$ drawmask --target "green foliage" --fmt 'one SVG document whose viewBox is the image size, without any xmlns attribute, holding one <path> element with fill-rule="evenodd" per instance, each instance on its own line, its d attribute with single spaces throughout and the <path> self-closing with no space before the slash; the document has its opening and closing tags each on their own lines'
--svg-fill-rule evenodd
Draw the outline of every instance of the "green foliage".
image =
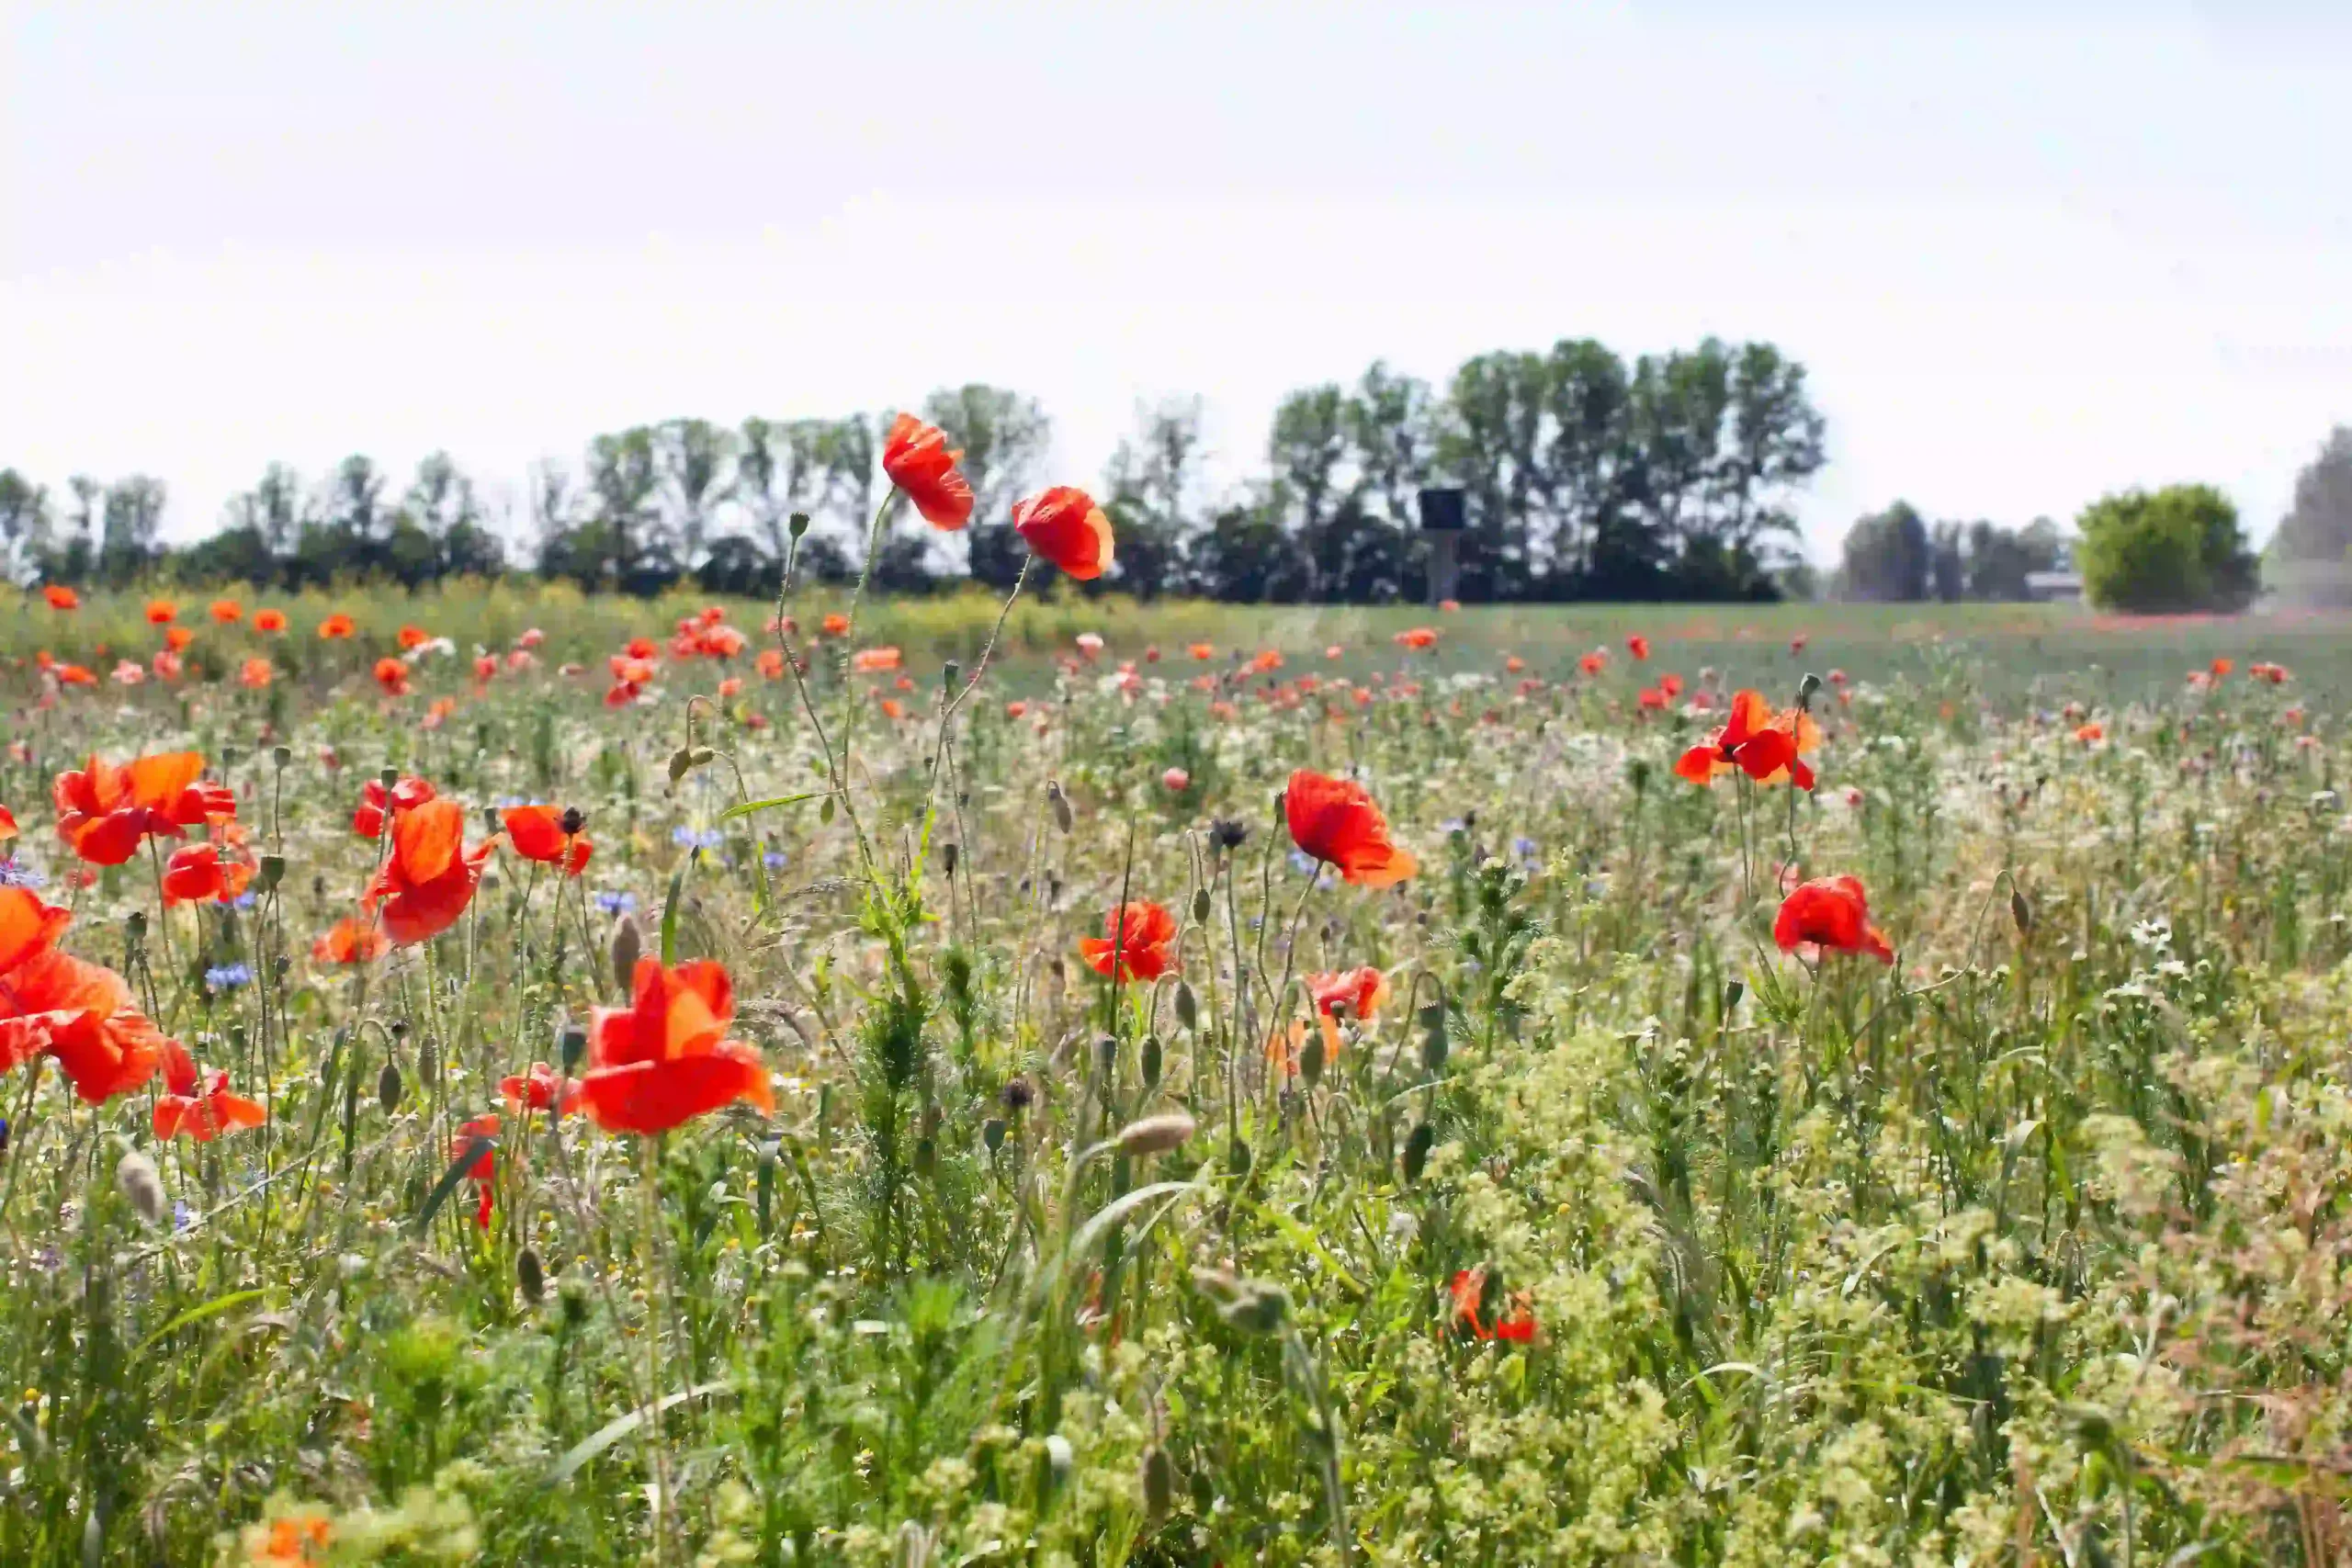
<svg viewBox="0 0 2352 1568">
<path fill-rule="evenodd" d="M 2143 613 L 2241 608 L 2251 597 L 2256 585 L 2255 566 L 2233 504 L 2211 485 L 2178 485 L 2153 492 L 2135 491 L 2107 496 L 2086 507 L 2077 522 L 2076 558 L 2088 599 L 2101 607 Z"/>
</svg>

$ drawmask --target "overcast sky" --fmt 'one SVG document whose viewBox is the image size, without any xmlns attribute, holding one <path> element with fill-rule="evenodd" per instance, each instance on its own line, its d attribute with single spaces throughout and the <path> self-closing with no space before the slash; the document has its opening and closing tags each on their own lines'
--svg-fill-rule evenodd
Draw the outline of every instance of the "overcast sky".
<svg viewBox="0 0 2352 1568">
<path fill-rule="evenodd" d="M 1749 5 L 1214 4 L 618 6 L 51 6 L 0 0 L 0 459 L 47 481 L 143 469 L 168 480 L 171 536 L 200 534 L 272 458 L 314 474 L 355 450 L 404 470 L 433 447 L 508 482 L 597 431 L 681 414 L 798 416 L 912 403 L 934 385 L 986 379 L 1036 393 L 1057 423 L 1052 479 L 1092 483 L 1142 397 L 1200 392 L 1221 480 L 1254 471 L 1272 405 L 1287 388 L 1356 376 L 1373 358 L 1436 379 L 1470 354 L 1589 334 L 1630 355 L 1720 337 L 1771 339 L 1809 367 L 1831 457 L 1802 509 L 1818 558 L 1857 513 L 1905 496 L 1933 516 L 2066 517 L 2105 490 L 2195 478 L 2222 485 L 2264 536 L 2331 423 L 2352 421 L 2352 36 L 2340 4 Z"/>
</svg>

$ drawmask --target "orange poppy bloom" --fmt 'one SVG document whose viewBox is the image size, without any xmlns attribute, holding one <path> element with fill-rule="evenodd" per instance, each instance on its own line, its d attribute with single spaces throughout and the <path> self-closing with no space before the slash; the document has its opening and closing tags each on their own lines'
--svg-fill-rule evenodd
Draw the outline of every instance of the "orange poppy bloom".
<svg viewBox="0 0 2352 1568">
<path fill-rule="evenodd" d="M 1312 859 L 1335 865 L 1347 883 L 1384 888 L 1416 874 L 1419 862 L 1409 851 L 1391 841 L 1385 819 L 1361 784 L 1300 769 L 1292 774 L 1284 794 L 1284 814 L 1294 843 Z"/>
<path fill-rule="evenodd" d="M 373 668 L 373 677 L 387 696 L 398 697 L 407 695 L 411 689 L 408 679 L 409 668 L 401 659 L 388 656 L 378 660 Z"/>
<path fill-rule="evenodd" d="M 1418 626 L 1397 632 L 1391 639 L 1399 647 L 1410 651 L 1425 650 L 1435 646 L 1441 635 L 1434 627 Z"/>
<path fill-rule="evenodd" d="M 1114 561 L 1114 536 L 1108 517 L 1084 491 L 1069 486 L 1057 486 L 1015 503 L 1012 515 L 1014 525 L 1035 552 L 1079 581 L 1098 579 Z"/>
<path fill-rule="evenodd" d="M 61 683 L 67 685 L 93 686 L 98 683 L 97 678 L 94 672 L 82 665 L 70 663 L 59 667 L 56 672 Z"/>
<path fill-rule="evenodd" d="M 760 675 L 768 680 L 781 679 L 785 672 L 785 657 L 781 649 L 774 648 L 764 649 L 757 657 L 754 666 Z"/>
<path fill-rule="evenodd" d="M 164 900 L 171 904 L 210 901 L 229 903 L 243 892 L 254 874 L 254 863 L 238 856 L 222 857 L 220 844 L 209 841 L 186 846 L 174 852 L 167 863 L 162 880 Z"/>
<path fill-rule="evenodd" d="M 17 837 L 19 829 L 11 811 L 4 805 L 0 805 L 0 842 Z"/>
<path fill-rule="evenodd" d="M 697 649 L 706 656 L 721 659 L 730 659 L 741 654 L 748 644 L 748 640 L 742 632 L 732 625 L 708 625 L 698 634 Z"/>
<path fill-rule="evenodd" d="M 219 786 L 197 787 L 204 761 L 198 752 L 187 751 L 143 757 L 119 767 L 93 754 L 81 770 L 60 773 L 51 785 L 59 836 L 87 864 L 112 865 L 127 863 L 142 840 L 152 835 L 177 837 L 181 827 L 233 812 L 233 797 Z"/>
<path fill-rule="evenodd" d="M 370 921 L 356 917 L 346 917 L 327 932 L 315 940 L 311 951 L 314 961 L 338 964 L 367 964 L 383 956 L 391 947 L 390 940 Z"/>
<path fill-rule="evenodd" d="M 828 637 L 839 637 L 847 635 L 851 628 L 850 620 L 845 614 L 837 612 L 825 615 L 820 624 L 820 631 Z"/>
<path fill-rule="evenodd" d="M 1079 943 L 1081 959 L 1099 975 L 1112 978 L 1115 963 L 1118 977 L 1151 981 L 1169 972 L 1176 964 L 1172 948 L 1177 933 L 1176 921 L 1164 907 L 1150 901 L 1133 901 L 1105 914 L 1103 938 L 1084 938 Z"/>
<path fill-rule="evenodd" d="M 591 840 L 583 834 L 564 829 L 563 813 L 549 806 L 538 805 L 509 808 L 501 817 L 508 840 L 519 855 L 536 863 L 560 865 L 567 876 L 580 876 L 594 852 Z"/>
<path fill-rule="evenodd" d="M 726 1036 L 734 1011 L 731 982 L 722 965 L 706 959 L 669 968 L 650 955 L 639 960 L 634 971 L 632 1005 L 624 1009 L 596 1009 L 592 1016 L 590 1060 L 579 1098 L 597 1125 L 607 1130 L 653 1134 L 741 1100 L 771 1114 L 775 1104 L 762 1057 L 754 1045 Z"/>
<path fill-rule="evenodd" d="M 397 644 L 404 651 L 412 651 L 431 640 L 431 635 L 423 629 L 412 624 L 404 624 L 399 629 L 397 636 Z"/>
<path fill-rule="evenodd" d="M 852 655 L 851 667 L 854 671 L 863 673 L 893 671 L 901 668 L 901 650 L 896 647 L 882 647 L 857 650 Z"/>
<path fill-rule="evenodd" d="M 81 601 L 76 590 L 69 586 L 59 584 L 51 584 L 44 586 L 43 596 L 50 608 L 60 611 L 73 611 L 80 608 Z"/>
<path fill-rule="evenodd" d="M 1019 719 L 1026 714 L 1029 705 L 1024 700 L 1016 699 L 1006 702 L 1005 714 L 1009 719 Z"/>
<path fill-rule="evenodd" d="M 2075 731 L 2075 739 L 2087 746 L 2106 739 L 2103 725 L 2096 721 L 2083 723 Z"/>
<path fill-rule="evenodd" d="M 1894 954 L 1883 933 L 1869 922 L 1866 897 L 1860 882 L 1849 874 L 1804 882 L 1786 897 L 1777 915 L 1774 927 L 1775 942 L 1785 952 L 1804 947 L 1852 953 L 1868 953 L 1891 965 Z"/>
<path fill-rule="evenodd" d="M 145 618 L 152 625 L 166 625 L 176 618 L 176 604 L 168 599 L 156 598 L 149 601 L 145 607 Z"/>
<path fill-rule="evenodd" d="M 717 689 L 717 694 L 720 699 L 730 699 L 741 694 L 743 688 L 743 681 L 739 677 L 729 677 L 721 681 Z"/>
<path fill-rule="evenodd" d="M 392 847 L 363 897 L 363 909 L 379 914 L 385 932 L 395 945 L 409 945 L 427 940 L 453 925 L 474 896 L 484 864 L 497 843 L 490 839 L 469 852 L 463 845 L 465 810 L 455 801 L 435 798 L 396 814 L 392 829 Z"/>
<path fill-rule="evenodd" d="M 1820 731 L 1809 714 L 1794 708 L 1774 716 L 1762 694 L 1746 688 L 1734 694 L 1729 718 L 1711 742 L 1689 749 L 1674 765 L 1677 773 L 1693 784 L 1709 784 L 1716 775 L 1736 767 L 1760 784 L 1770 785 L 1792 779 L 1798 787 L 1810 791 L 1815 784 L 1815 773 L 1801 757 L 1819 746 Z"/>
<path fill-rule="evenodd" d="M 51 947 L 40 947 L 0 976 L 0 1069 L 44 1054 L 55 1059 L 81 1099 L 95 1105 L 143 1085 L 161 1064 L 168 1041 L 134 1006 L 129 986 L 112 970 L 71 957 Z"/>
<path fill-rule="evenodd" d="M 1657 689 L 1669 700 L 1679 697 L 1684 688 L 1684 683 L 1679 675 L 1670 672 L 1661 677 Z"/>
<path fill-rule="evenodd" d="M 1629 635 L 1625 639 L 1625 645 L 1631 657 L 1639 661 L 1646 660 L 1650 653 L 1650 643 L 1645 636 L 1637 633 Z"/>
<path fill-rule="evenodd" d="M 274 608 L 265 608 L 255 613 L 253 622 L 254 628 L 260 632 L 273 634 L 283 632 L 287 626 L 287 619 L 282 612 Z"/>
<path fill-rule="evenodd" d="M 2225 678 L 2232 673 L 2234 668 L 2234 661 L 2227 657 L 2217 657 L 2211 660 L 2210 668 L 2211 675 L 2216 679 Z"/>
<path fill-rule="evenodd" d="M 165 643 L 168 650 L 175 653 L 182 652 L 193 642 L 195 634 L 187 627 L 174 626 L 165 630 Z"/>
<path fill-rule="evenodd" d="M 1580 671 L 1587 676 L 1598 675 L 1605 669 L 1608 655 L 1602 650 L 1596 649 L 1580 656 L 1578 662 Z"/>
<path fill-rule="evenodd" d="M 1449 1285 L 1454 1327 L 1476 1338 L 1526 1343 L 1534 1339 L 1536 1328 L 1532 1292 L 1524 1290 L 1513 1292 L 1490 1325 L 1483 1319 L 1482 1309 L 1487 1273 L 1483 1267 L 1456 1272 Z"/>
<path fill-rule="evenodd" d="M 235 600 L 221 598 L 212 602 L 208 610 L 211 617 L 217 624 L 227 625 L 235 624 L 243 618 L 243 607 Z"/>
<path fill-rule="evenodd" d="M 1190 657 L 1198 661 L 1206 661 L 1214 659 L 1214 649 L 1211 644 L 1204 642 L 1195 642 L 1188 646 L 1187 651 Z"/>
<path fill-rule="evenodd" d="M 336 613 L 330 615 L 319 626 L 319 636 L 324 640 L 348 639 L 356 635 L 356 624 L 348 615 Z"/>
<path fill-rule="evenodd" d="M 1343 1008 L 1348 1015 L 1367 1021 L 1374 1017 L 1381 1003 L 1389 996 L 1389 988 L 1383 972 L 1368 964 L 1351 971 L 1313 975 L 1307 978 L 1307 987 L 1319 1013 L 1327 1017 L 1338 1016 Z"/>
<path fill-rule="evenodd" d="M 435 788 L 424 779 L 413 776 L 398 779 L 388 796 L 380 779 L 370 779 L 364 784 L 362 800 L 352 817 L 352 830 L 361 838 L 373 840 L 382 833 L 387 805 L 395 815 L 435 798 Z"/>
<path fill-rule="evenodd" d="M 970 484 L 956 467 L 963 453 L 948 449 L 944 432 L 911 414 L 900 412 L 888 433 L 881 461 L 884 471 L 896 488 L 908 495 L 921 515 L 933 525 L 945 531 L 962 530 L 968 521 L 976 501 Z"/>
<path fill-rule="evenodd" d="M 1252 671 L 1259 673 L 1270 673 L 1283 667 L 1284 658 L 1278 649 L 1267 649 L 1261 650 L 1251 659 L 1250 667 Z"/>
<path fill-rule="evenodd" d="M 894 698 L 882 698 L 879 705 L 882 715 L 894 721 L 901 719 L 904 716 L 904 706 Z"/>
<path fill-rule="evenodd" d="M 509 1108 L 516 1112 L 559 1108 L 561 1114 L 572 1114 L 579 1107 L 582 1087 L 578 1079 L 561 1078 L 548 1062 L 533 1062 L 526 1075 L 511 1075 L 502 1078 L 499 1089 Z"/>
<path fill-rule="evenodd" d="M 239 683 L 250 689 L 266 689 L 271 683 L 275 674 L 270 662 L 266 658 L 254 657 L 244 660 L 240 668 Z"/>
<path fill-rule="evenodd" d="M 1644 688 L 1638 694 L 1637 704 L 1640 708 L 1645 710 L 1662 710 L 1668 706 L 1670 699 L 1663 690 L 1658 688 Z"/>
<path fill-rule="evenodd" d="M 46 906 L 32 890 L 13 886 L 0 886 L 0 977 L 38 953 L 51 946 L 71 922 L 72 915 L 66 908 Z"/>
<path fill-rule="evenodd" d="M 266 1111 L 259 1102 L 230 1091 L 225 1069 L 201 1074 L 187 1052 L 176 1041 L 166 1041 L 163 1066 L 166 1077 L 166 1091 L 158 1098 L 153 1114 L 154 1135 L 164 1142 L 185 1133 L 199 1143 L 209 1142 L 224 1134 L 258 1127 L 266 1122 Z"/>
</svg>

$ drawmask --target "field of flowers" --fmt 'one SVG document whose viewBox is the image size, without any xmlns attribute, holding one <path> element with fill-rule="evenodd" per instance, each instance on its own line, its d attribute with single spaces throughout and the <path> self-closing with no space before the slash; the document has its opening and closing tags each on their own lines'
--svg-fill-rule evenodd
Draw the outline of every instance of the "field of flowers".
<svg viewBox="0 0 2352 1568">
<path fill-rule="evenodd" d="M 2352 877 L 2332 627 L 2249 621 L 2108 629 L 2058 611 L 1225 611 L 1079 599 L 882 604 L 789 586 L 776 604 L 615 602 L 479 588 L 427 598 L 31 594 L 0 636 L 0 1563 L 2343 1563 L 2352 1166 L 2346 893 Z M 1032 547 L 1084 576 L 1091 510 L 1048 491 Z"/>
</svg>

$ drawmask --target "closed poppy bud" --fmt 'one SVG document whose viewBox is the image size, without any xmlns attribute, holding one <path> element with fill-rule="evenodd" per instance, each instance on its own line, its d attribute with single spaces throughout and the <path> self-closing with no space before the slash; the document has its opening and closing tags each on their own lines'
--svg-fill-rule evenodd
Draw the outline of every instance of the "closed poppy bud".
<svg viewBox="0 0 2352 1568">
<path fill-rule="evenodd" d="M 2030 935 L 2032 928 L 2033 917 L 2031 908 L 2020 890 L 2012 884 L 2010 894 L 2010 909 L 2014 926 L 2021 937 Z"/>
<path fill-rule="evenodd" d="M 1797 705 L 1801 708 L 1808 707 L 1811 698 L 1820 690 L 1822 683 L 1821 678 L 1815 673 L 1808 672 L 1802 679 L 1797 694 Z"/>
<path fill-rule="evenodd" d="M 1744 981 L 1734 979 L 1725 985 L 1723 999 L 1723 1015 L 1727 1018 L 1736 1011 L 1744 996 Z"/>
<path fill-rule="evenodd" d="M 1311 1089 L 1318 1085 L 1325 1066 L 1326 1051 L 1324 1037 L 1318 1032 L 1311 1032 L 1300 1055 L 1300 1071 L 1306 1087 Z"/>
<path fill-rule="evenodd" d="M 953 690 L 960 676 L 960 662 L 952 659 L 945 661 L 943 668 L 943 682 L 945 687 Z"/>
<path fill-rule="evenodd" d="M 1402 1175 L 1408 1183 L 1418 1183 L 1424 1170 L 1434 1142 L 1434 1132 L 1427 1122 L 1415 1124 L 1408 1134 L 1400 1162 Z"/>
<path fill-rule="evenodd" d="M 518 1253 L 516 1259 L 517 1283 L 527 1302 L 536 1306 L 543 1300 L 545 1284 L 543 1266 L 535 1249 L 526 1247 Z"/>
<path fill-rule="evenodd" d="M 587 1043 L 587 1032 L 575 1023 L 563 1027 L 559 1039 L 559 1054 L 563 1073 L 569 1075 L 574 1071 L 584 1055 Z"/>
<path fill-rule="evenodd" d="M 1243 1333 L 1263 1337 L 1280 1332 L 1288 1314 L 1289 1297 L 1280 1285 L 1238 1277 L 1221 1269 L 1194 1269 L 1193 1282 L 1208 1298 L 1223 1321 L 1230 1327 Z"/>
<path fill-rule="evenodd" d="M 633 915 L 624 912 L 616 920 L 608 937 L 608 956 L 616 985 L 626 992 L 630 988 L 635 969 L 643 949 L 643 933 Z"/>
<path fill-rule="evenodd" d="M 292 755 L 290 747 L 280 744 L 272 749 L 272 761 L 275 768 L 281 770 L 290 765 Z"/>
<path fill-rule="evenodd" d="M 1049 805 L 1057 828 L 1066 834 L 1072 829 L 1074 822 L 1073 811 L 1057 781 L 1049 781 L 1047 788 Z"/>
<path fill-rule="evenodd" d="M 804 536 L 811 525 L 810 514 L 804 513 L 797 512 L 790 514 L 788 521 L 788 530 L 790 537 L 797 541 Z"/>
<path fill-rule="evenodd" d="M 402 1096 L 402 1077 L 396 1061 L 388 1059 L 379 1076 L 378 1095 L 380 1107 L 388 1114 L 396 1110 Z"/>
<path fill-rule="evenodd" d="M 1173 1466 L 1165 1450 L 1156 1443 L 1146 1448 L 1141 1459 L 1140 1478 L 1148 1520 L 1155 1526 L 1164 1520 L 1171 1506 L 1174 1478 Z"/>
<path fill-rule="evenodd" d="M 1159 1037 L 1154 1034 L 1146 1037 L 1141 1052 L 1141 1068 L 1145 1086 L 1148 1089 L 1158 1087 L 1163 1069 L 1163 1046 Z"/>
<path fill-rule="evenodd" d="M 983 1142 L 989 1152 L 993 1155 L 1001 1150 L 1005 1139 L 1007 1131 L 1006 1123 L 1002 1118 L 992 1117 L 986 1120 L 983 1126 Z"/>
<path fill-rule="evenodd" d="M 1433 1073 L 1442 1070 L 1447 1059 L 1449 1045 L 1444 1005 L 1441 1002 L 1422 1009 L 1418 1016 L 1424 1031 L 1422 1057 L 1425 1068 Z"/>
<path fill-rule="evenodd" d="M 1213 908 L 1210 894 L 1204 886 L 1196 889 L 1192 901 L 1193 917 L 1197 923 L 1206 924 Z"/>
<path fill-rule="evenodd" d="M 943 865 L 945 874 L 952 878 L 956 873 L 959 863 L 960 855 L 959 846 L 955 840 L 949 840 L 943 845 L 942 852 Z"/>
<path fill-rule="evenodd" d="M 1180 980 L 1175 994 L 1175 1011 L 1180 1023 L 1188 1031 L 1197 1030 L 1198 1021 L 1197 998 L 1189 983 Z"/>
<path fill-rule="evenodd" d="M 263 891 L 274 890 L 282 881 L 285 870 L 285 862 L 280 854 L 266 854 L 259 859 L 256 881 Z"/>
</svg>

